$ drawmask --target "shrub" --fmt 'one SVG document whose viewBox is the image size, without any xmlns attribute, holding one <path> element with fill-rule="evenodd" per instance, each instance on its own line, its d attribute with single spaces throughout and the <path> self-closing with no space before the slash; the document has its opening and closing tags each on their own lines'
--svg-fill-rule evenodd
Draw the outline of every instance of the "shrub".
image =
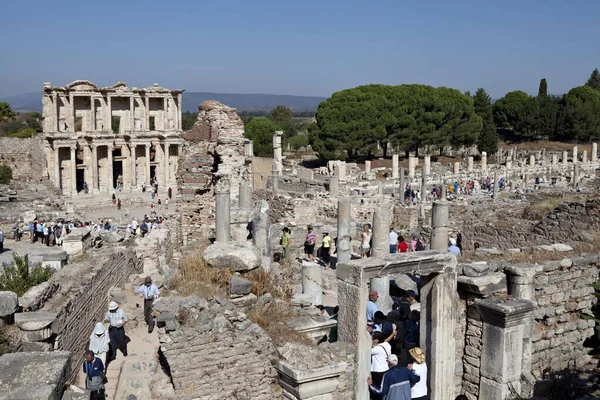
<svg viewBox="0 0 600 400">
<path fill-rule="evenodd" d="M 35 129 L 33 128 L 25 128 L 15 133 L 11 133 L 7 135 L 8 137 L 25 138 L 29 138 L 35 136 L 37 133 Z"/>
<path fill-rule="evenodd" d="M 9 184 L 12 179 L 13 175 L 12 174 L 12 168 L 9 166 L 4 165 L 0 165 L 0 184 Z"/>
<path fill-rule="evenodd" d="M 9 267 L 4 264 L 4 272 L 0 273 L 0 291 L 10 291 L 14 292 L 19 296 L 21 296 L 31 288 L 46 281 L 51 277 L 52 273 L 49 267 L 36 266 L 30 270 L 29 265 L 28 254 L 22 257 L 15 253 L 13 255 L 14 265 Z"/>
<path fill-rule="evenodd" d="M 294 149 L 297 150 L 302 147 L 304 147 L 308 146 L 309 142 L 308 140 L 308 136 L 302 135 L 297 135 L 290 138 L 289 139 L 290 146 Z"/>
</svg>

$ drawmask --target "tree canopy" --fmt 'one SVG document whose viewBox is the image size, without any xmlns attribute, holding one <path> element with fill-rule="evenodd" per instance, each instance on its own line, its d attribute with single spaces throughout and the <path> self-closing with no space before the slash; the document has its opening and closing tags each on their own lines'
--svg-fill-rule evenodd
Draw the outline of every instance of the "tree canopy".
<svg viewBox="0 0 600 400">
<path fill-rule="evenodd" d="M 253 141 L 254 155 L 261 157 L 273 157 L 273 147 L 272 143 L 273 139 L 273 135 L 275 131 L 282 131 L 282 128 L 274 122 L 267 118 L 260 117 L 258 118 L 253 118 L 249 123 L 245 125 L 245 137 Z"/>
<path fill-rule="evenodd" d="M 424 145 L 435 145 L 440 147 L 450 144 L 457 146 L 476 143 L 483 124 L 482 118 L 475 114 L 472 99 L 456 90 L 442 87 L 436 88 L 424 85 L 402 85 L 398 86 L 376 85 L 365 85 L 335 93 L 328 99 L 320 104 L 316 116 L 316 122 L 309 130 L 310 145 L 325 159 L 343 158 L 357 154 L 373 154 L 380 144 L 386 156 L 387 142 L 406 151 L 413 150 L 417 151 Z"/>
<path fill-rule="evenodd" d="M 281 129 L 285 132 L 288 137 L 295 134 L 294 116 L 290 108 L 282 105 L 278 105 L 273 110 L 272 109 L 267 117 L 283 129 Z"/>
<path fill-rule="evenodd" d="M 596 67 L 591 74 L 589 78 L 586 83 L 586 86 L 588 86 L 596 90 L 600 90 L 600 73 L 599 71 Z"/>
<path fill-rule="evenodd" d="M 572 88 L 563 98 L 562 122 L 564 123 L 564 133 L 562 139 L 567 140 L 585 141 L 600 140 L 600 91 L 594 89 L 589 85 Z"/>
<path fill-rule="evenodd" d="M 509 93 L 494 103 L 493 111 L 495 123 L 498 128 L 502 128 L 511 131 L 516 138 L 522 140 L 532 140 L 536 138 L 537 133 L 536 129 L 537 107 L 537 103 L 535 98 L 522 91 L 514 91 Z"/>
<path fill-rule="evenodd" d="M 9 103 L 2 101 L 4 102 L 0 102 L 0 122 L 5 122 L 14 119 L 16 114 L 13 111 Z"/>
<path fill-rule="evenodd" d="M 482 129 L 477 142 L 478 151 L 491 154 L 495 153 L 498 149 L 499 136 L 498 136 L 495 125 L 493 116 L 491 98 L 483 88 L 479 88 L 473 97 L 474 103 L 474 111 L 483 120 Z"/>
</svg>

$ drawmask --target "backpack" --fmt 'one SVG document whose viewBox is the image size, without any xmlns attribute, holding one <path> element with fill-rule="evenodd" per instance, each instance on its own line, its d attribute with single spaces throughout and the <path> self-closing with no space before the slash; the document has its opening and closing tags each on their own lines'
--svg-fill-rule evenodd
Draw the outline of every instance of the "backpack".
<svg viewBox="0 0 600 400">
<path fill-rule="evenodd" d="M 415 247 L 416 251 L 424 251 L 425 249 L 425 245 L 422 239 L 418 239 Z"/>
</svg>

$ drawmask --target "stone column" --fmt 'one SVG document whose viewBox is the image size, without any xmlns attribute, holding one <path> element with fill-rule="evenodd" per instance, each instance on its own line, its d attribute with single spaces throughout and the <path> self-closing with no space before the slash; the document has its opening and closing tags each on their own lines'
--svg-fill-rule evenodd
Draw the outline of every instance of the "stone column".
<svg viewBox="0 0 600 400">
<path fill-rule="evenodd" d="M 371 161 L 367 161 L 369 160 L 365 161 L 365 173 L 367 174 L 371 172 Z"/>
<path fill-rule="evenodd" d="M 399 158 L 398 154 L 393 154 L 392 157 L 392 179 L 396 179 L 398 178 Z"/>
<path fill-rule="evenodd" d="M 351 204 L 349 198 L 342 198 L 338 200 L 337 244 L 336 250 L 337 256 L 337 263 L 344 263 L 350 261 L 351 257 L 351 240 L 350 236 L 351 218 Z"/>
<path fill-rule="evenodd" d="M 216 241 L 224 243 L 229 242 L 231 237 L 230 226 L 231 222 L 230 215 L 230 185 L 228 179 L 222 178 L 217 184 L 215 188 L 215 205 L 216 203 L 215 212 L 215 231 Z"/>
<path fill-rule="evenodd" d="M 444 252 L 448 250 L 449 230 L 449 202 L 444 200 L 433 201 L 432 212 L 432 230 L 430 244 L 431 242 L 431 250 L 443 251 Z M 445 193 L 445 187 L 441 192 Z"/>
<path fill-rule="evenodd" d="M 404 193 L 405 187 L 405 183 L 404 168 L 400 168 L 399 178 L 400 178 L 399 188 L 400 190 L 400 202 L 403 203 L 404 203 L 405 199 Z"/>
<path fill-rule="evenodd" d="M 372 247 L 371 252 L 373 257 L 380 257 L 389 254 L 389 240 L 390 216 L 390 209 L 388 204 L 382 203 L 380 207 L 376 208 L 373 215 L 372 240 Z"/>
<path fill-rule="evenodd" d="M 151 172 L 150 165 L 150 149 L 151 145 L 146 143 L 145 148 L 146 167 L 145 176 L 145 183 L 146 185 L 150 185 L 151 179 L 151 175 L 150 177 Z"/>
<path fill-rule="evenodd" d="M 130 146 L 131 169 L 131 184 L 132 188 L 138 187 L 137 186 L 137 180 L 136 159 L 136 148 L 137 148 L 136 144 L 131 143 L 129 146 Z"/>
<path fill-rule="evenodd" d="M 423 172 L 422 171 L 421 182 L 421 203 L 425 202 L 427 199 L 426 200 L 427 182 L 427 175 Z"/>
<path fill-rule="evenodd" d="M 133 131 L 135 127 L 134 123 L 135 115 L 135 104 L 134 97 L 130 95 L 129 100 L 129 104 L 130 108 L 129 113 L 129 131 Z"/>
<path fill-rule="evenodd" d="M 92 144 L 91 149 L 92 147 L 92 189 L 94 193 L 98 193 L 99 191 L 99 173 L 98 164 L 97 145 Z"/>
<path fill-rule="evenodd" d="M 431 156 L 429 155 L 425 155 L 424 158 L 423 170 L 426 175 L 430 175 L 431 173 Z"/>
<path fill-rule="evenodd" d="M 108 189 L 110 193 L 114 190 L 114 186 L 113 165 L 113 148 L 112 144 L 107 146 L 108 166 Z"/>
<path fill-rule="evenodd" d="M 91 105 L 91 109 L 90 128 L 89 126 L 90 131 L 95 131 L 96 129 L 96 113 L 95 100 L 94 95 L 91 95 L 90 98 Z"/>
<path fill-rule="evenodd" d="M 588 157 L 587 150 L 583 150 L 582 153 L 582 163 L 587 163 L 588 161 Z"/>
<path fill-rule="evenodd" d="M 334 197 L 338 196 L 339 192 L 339 180 L 337 176 L 331 176 L 329 180 L 329 193 L 330 197 L 334 198 Z"/>
<path fill-rule="evenodd" d="M 170 177 L 169 152 L 169 143 L 165 143 L 164 146 L 164 161 L 165 167 L 164 165 L 165 181 L 165 185 L 168 186 L 169 184 Z"/>
<path fill-rule="evenodd" d="M 282 146 L 281 142 L 283 134 L 282 131 L 276 131 L 273 136 L 274 161 L 273 162 L 274 164 L 276 175 L 281 175 L 283 170 L 282 159 Z"/>
<path fill-rule="evenodd" d="M 506 168 L 507 170 L 512 168 L 512 161 L 508 159 L 507 158 L 506 164 Z"/>
<path fill-rule="evenodd" d="M 460 172 L 460 162 L 454 162 L 453 167 L 453 173 L 454 175 L 458 175 Z"/>
<path fill-rule="evenodd" d="M 529 183 L 529 174 L 527 171 L 524 175 L 524 190 L 527 191 Z"/>
<path fill-rule="evenodd" d="M 317 263 L 311 262 L 302 262 L 302 291 L 304 295 L 310 295 L 313 300 L 312 305 L 322 305 L 323 276 L 323 267 Z"/>
<path fill-rule="evenodd" d="M 467 160 L 467 170 L 468 172 L 472 172 L 473 170 L 473 157 L 471 156 L 469 156 Z"/>
<path fill-rule="evenodd" d="M 182 130 L 182 95 L 180 92 L 177 96 L 178 100 L 178 130 Z"/>
<path fill-rule="evenodd" d="M 74 97 L 73 93 L 69 93 L 69 112 L 67 117 L 67 121 L 70 129 L 68 129 L 68 131 L 73 132 L 75 131 L 75 110 Z"/>
<path fill-rule="evenodd" d="M 390 279 L 387 275 L 382 277 L 374 277 L 370 279 L 370 291 L 377 291 L 379 296 L 376 302 L 378 309 L 387 315 L 392 309 L 393 302 L 390 295 Z"/>
<path fill-rule="evenodd" d="M 145 106 L 145 110 L 144 114 L 145 122 L 143 129 L 145 131 L 149 131 L 150 129 L 150 99 L 147 94 L 144 98 Z"/>
<path fill-rule="evenodd" d="M 168 129 L 168 98 L 164 97 L 163 98 L 163 111 L 162 126 L 162 130 L 165 131 Z"/>
<path fill-rule="evenodd" d="M 568 153 L 567 151 L 563 151 L 562 160 L 563 165 L 567 165 L 568 161 Z"/>
<path fill-rule="evenodd" d="M 77 166 L 76 161 L 76 146 L 71 146 L 70 149 L 71 171 L 71 184 L 72 194 L 77 196 L 77 192 L 76 171 Z"/>
<path fill-rule="evenodd" d="M 572 153 L 573 162 L 574 164 L 578 163 L 578 147 L 574 145 Z"/>
<path fill-rule="evenodd" d="M 244 154 L 246 158 L 251 158 L 254 156 L 253 149 L 253 143 L 251 140 L 247 139 L 245 139 L 244 146 Z"/>
<path fill-rule="evenodd" d="M 112 111 L 111 98 L 108 94 L 107 96 L 107 100 L 106 117 L 105 130 L 111 132 L 112 132 Z"/>
<path fill-rule="evenodd" d="M 532 155 L 530 155 L 530 159 L 529 162 L 530 166 L 533 166 L 531 167 L 535 166 L 535 157 L 532 153 Z"/>
<path fill-rule="evenodd" d="M 415 172 L 417 164 L 418 159 L 414 157 L 409 157 L 408 161 L 408 165 L 409 171 L 408 175 L 410 179 L 413 179 L 415 175 Z"/>
<path fill-rule="evenodd" d="M 383 182 L 381 181 L 377 181 L 377 194 L 379 195 L 383 195 L 384 187 Z"/>
<path fill-rule="evenodd" d="M 250 210 L 252 207 L 252 190 L 251 185 L 246 182 L 241 182 L 239 188 L 239 208 L 243 210 Z"/>
<path fill-rule="evenodd" d="M 56 132 L 60 131 L 60 123 L 59 125 L 60 117 L 58 101 L 58 95 L 55 91 L 52 95 L 53 107 L 53 118 L 54 116 L 53 123 L 53 128 Z"/>
<path fill-rule="evenodd" d="M 598 160 L 597 153 L 597 143 L 592 143 L 591 161 L 594 162 L 595 162 Z"/>
<path fill-rule="evenodd" d="M 61 170 L 59 152 L 60 154 L 60 147 L 56 145 L 54 147 L 54 164 L 55 182 L 55 186 L 60 189 L 61 187 Z"/>
<path fill-rule="evenodd" d="M 481 170 L 486 170 L 487 168 L 487 154 L 486 152 L 482 152 L 481 155 Z"/>
<path fill-rule="evenodd" d="M 496 171 L 494 172 L 493 195 L 493 200 L 497 199 L 499 187 L 498 182 L 498 172 Z"/>
<path fill-rule="evenodd" d="M 344 161 L 337 161 L 336 175 L 338 176 L 338 182 L 345 182 L 346 180 L 346 162 Z"/>
<path fill-rule="evenodd" d="M 483 325 L 480 374 L 481 373 L 479 399 L 505 399 L 514 395 L 513 390 L 522 396 L 521 379 L 522 374 L 530 371 L 523 371 L 523 361 L 525 329 L 532 317 L 533 305 L 529 300 L 507 299 L 500 299 L 492 297 L 478 302 L 477 307 L 482 317 Z"/>
<path fill-rule="evenodd" d="M 552 159 L 551 163 L 553 167 L 554 166 L 558 165 L 558 156 L 556 154 L 552 154 Z"/>
<path fill-rule="evenodd" d="M 252 242 L 261 252 L 261 256 L 262 260 L 261 267 L 262 268 L 268 271 L 271 265 L 270 229 L 269 210 L 269 204 L 264 200 L 259 200 L 258 205 L 259 211 L 254 218 L 252 222 Z"/>
<path fill-rule="evenodd" d="M 577 164 L 575 164 L 573 170 L 573 187 L 578 187 L 579 179 L 579 165 Z"/>
</svg>

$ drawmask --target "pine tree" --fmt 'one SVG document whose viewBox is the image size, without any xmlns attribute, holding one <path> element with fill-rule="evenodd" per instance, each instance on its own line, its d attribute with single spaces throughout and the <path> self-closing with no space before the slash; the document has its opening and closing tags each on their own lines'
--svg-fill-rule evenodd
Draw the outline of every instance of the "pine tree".
<svg viewBox="0 0 600 400">
<path fill-rule="evenodd" d="M 600 91 L 600 72 L 597 68 L 595 69 L 594 69 L 586 83 L 586 86 L 589 86 L 595 89 Z"/>
<path fill-rule="evenodd" d="M 545 78 L 542 78 L 539 85 L 538 96 L 538 100 L 546 99 L 548 97 L 547 88 L 547 82 Z"/>
<path fill-rule="evenodd" d="M 473 97 L 475 113 L 483 119 L 483 127 L 478 139 L 477 147 L 480 153 L 484 151 L 490 154 L 497 153 L 499 138 L 495 126 L 492 110 L 491 98 L 490 97 L 483 88 L 479 88 Z"/>
</svg>

